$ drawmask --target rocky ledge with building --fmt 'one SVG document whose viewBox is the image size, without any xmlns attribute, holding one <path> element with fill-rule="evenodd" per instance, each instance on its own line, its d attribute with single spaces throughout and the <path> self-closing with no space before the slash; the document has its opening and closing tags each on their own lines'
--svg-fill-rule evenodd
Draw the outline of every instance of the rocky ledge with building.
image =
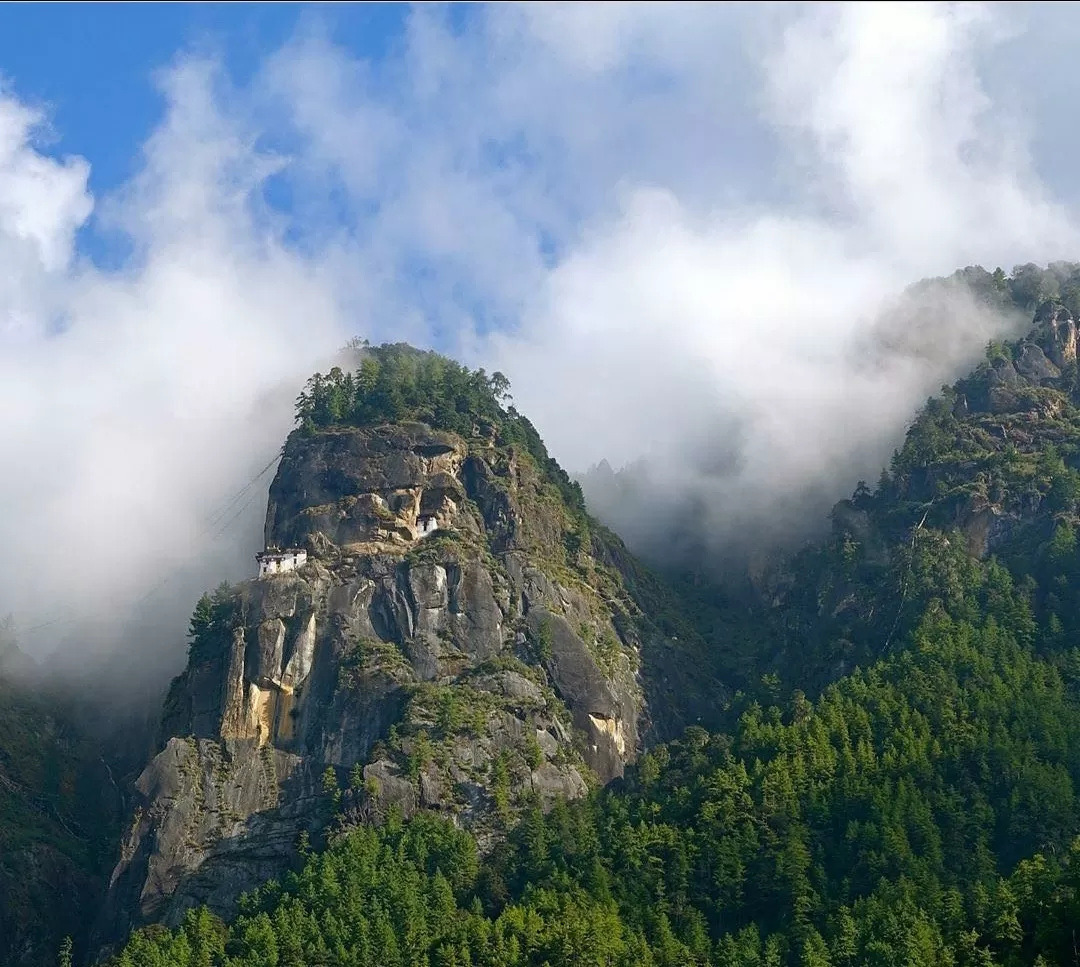
<svg viewBox="0 0 1080 967">
<path fill-rule="evenodd" d="M 161 750 L 137 780 L 138 801 L 112 880 L 104 936 L 113 938 L 148 920 L 175 923 L 186 908 L 204 903 L 227 914 L 241 892 L 281 872 L 304 833 L 316 838 L 337 812 L 340 823 L 377 819 L 389 810 L 437 809 L 474 830 L 483 846 L 521 806 L 583 795 L 590 784 L 617 778 L 647 740 L 672 734 L 698 714 L 679 698 L 723 691 L 703 680 L 688 631 L 676 645 L 644 617 L 636 588 L 654 587 L 618 541 L 573 511 L 531 454 L 481 433 L 470 439 L 411 423 L 291 434 L 270 491 L 260 575 L 215 606 L 214 616 L 192 643 L 188 667 L 172 684 L 164 713 Z"/>
<path fill-rule="evenodd" d="M 302 567 L 307 561 L 307 550 L 302 548 L 288 548 L 283 550 L 276 548 L 269 548 L 256 554 L 256 560 L 259 566 L 259 578 L 290 572 Z"/>
</svg>

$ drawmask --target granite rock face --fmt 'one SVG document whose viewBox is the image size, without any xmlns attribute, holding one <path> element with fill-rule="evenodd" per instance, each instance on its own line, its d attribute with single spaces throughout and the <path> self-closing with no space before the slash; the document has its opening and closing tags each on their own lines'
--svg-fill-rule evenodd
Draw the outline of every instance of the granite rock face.
<svg viewBox="0 0 1080 967">
<path fill-rule="evenodd" d="M 302 836 L 317 837 L 335 815 L 345 821 L 377 820 L 389 810 L 437 809 L 472 829 L 483 847 L 527 803 L 583 796 L 591 783 L 612 781 L 638 754 L 646 736 L 661 738 L 651 716 L 642 671 L 641 611 L 613 563 L 620 554 L 595 554 L 572 539 L 576 521 L 529 455 L 482 438 L 469 441 L 418 423 L 291 435 L 270 492 L 266 521 L 266 545 L 307 547 L 308 563 L 296 571 L 249 581 L 222 603 L 218 620 L 192 647 L 188 668 L 173 684 L 162 720 L 161 750 L 137 780 L 138 804 L 113 875 L 102 938 L 115 939 L 142 922 L 176 923 L 187 908 L 204 903 L 227 915 L 241 893 L 277 874 L 293 859 Z M 682 723 L 667 710 L 662 719 L 673 731 Z"/>
</svg>

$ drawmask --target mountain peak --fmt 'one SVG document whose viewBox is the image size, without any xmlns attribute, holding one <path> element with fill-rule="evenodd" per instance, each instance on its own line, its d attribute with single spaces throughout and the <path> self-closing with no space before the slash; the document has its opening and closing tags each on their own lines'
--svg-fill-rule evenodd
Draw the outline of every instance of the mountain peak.
<svg viewBox="0 0 1080 967">
<path fill-rule="evenodd" d="M 302 834 L 317 835 L 337 812 L 340 823 L 426 809 L 453 816 L 486 844 L 524 807 L 583 796 L 590 785 L 617 779 L 648 743 L 671 737 L 726 691 L 708 678 L 704 642 L 665 600 L 664 585 L 587 515 L 580 490 L 549 455 L 532 425 L 509 405 L 506 378 L 467 369 L 440 356 L 398 345 L 361 349 L 357 370 L 314 375 L 297 401 L 297 422 L 269 491 L 265 544 L 305 550 L 304 562 L 207 597 L 195 614 L 188 668 L 172 685 L 163 722 L 163 748 L 137 782 L 141 803 L 114 876 L 113 909 L 172 923 L 191 905 L 207 902 L 227 912 L 241 891 L 266 879 L 268 862 L 285 863 Z M 236 851 L 262 859 L 241 862 Z"/>
</svg>

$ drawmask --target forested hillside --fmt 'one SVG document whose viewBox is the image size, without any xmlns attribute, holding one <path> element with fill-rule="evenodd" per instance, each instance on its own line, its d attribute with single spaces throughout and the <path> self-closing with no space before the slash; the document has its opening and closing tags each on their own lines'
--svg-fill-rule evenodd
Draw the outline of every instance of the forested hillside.
<svg viewBox="0 0 1080 967">
<path fill-rule="evenodd" d="M 271 494 L 267 533 L 308 545 L 315 568 L 279 584 L 221 589 L 195 611 L 189 669 L 173 684 L 162 729 L 168 743 L 146 775 L 166 791 L 135 810 L 120 870 L 150 912 L 192 873 L 190 900 L 221 897 L 242 866 L 277 872 L 222 917 L 200 907 L 137 931 L 105 961 L 126 967 L 257 965 L 721 965 L 734 967 L 1080 965 L 1080 381 L 1077 364 L 1080 265 L 990 273 L 971 268 L 954 277 L 986 305 L 1033 320 L 1017 340 L 988 345 L 984 363 L 922 406 L 881 477 L 834 506 L 829 533 L 754 577 L 755 598 L 717 588 L 705 569 L 661 578 L 588 514 L 580 489 L 549 455 L 534 427 L 510 405 L 506 380 L 403 346 L 352 346 L 349 364 L 311 379 L 297 400 L 297 426 Z M 0 661 L 0 940 L 10 963 L 84 962 L 115 838 L 116 789 L 89 739 L 59 706 L 5 679 Z M 438 531 L 419 542 L 420 514 L 437 515 Z M 145 882 L 121 867 L 150 856 Z M 585 765 L 610 766 L 605 787 Z M 285 627 L 274 647 L 264 627 Z"/>
<path fill-rule="evenodd" d="M 120 795 L 98 747 L 75 722 L 70 705 L 30 681 L 34 664 L 13 645 L 9 626 L 0 625 L 0 965 L 50 963 L 65 934 L 86 930 L 94 919 L 103 896 L 115 845 Z"/>
<path fill-rule="evenodd" d="M 227 925 L 207 912 L 191 912 L 181 929 L 138 933 L 115 960 L 115 964 L 566 965 L 1073 965 L 1080 964 L 1080 554 L 1076 533 L 1080 475 L 1080 399 L 1076 361 L 1077 266 L 1001 273 L 967 270 L 964 280 L 989 302 L 1032 312 L 1033 328 L 1016 342 L 990 345 L 984 365 L 925 405 L 876 487 L 862 485 L 833 511 L 833 535 L 784 561 L 748 620 L 704 583 L 683 598 L 681 620 L 694 625 L 744 688 L 719 710 L 722 732 L 690 727 L 680 739 L 655 748 L 615 782 L 576 802 L 531 808 L 503 841 L 481 854 L 470 836 L 436 815 L 390 816 L 379 826 L 357 823 L 366 792 L 360 779 L 345 794 L 328 787 L 337 812 L 328 846 L 245 899 L 240 916 Z M 312 382 L 300 405 L 302 425 L 351 419 L 333 393 L 365 376 Z M 408 391 L 394 404 L 413 417 L 457 421 L 451 406 L 421 416 Z"/>
<path fill-rule="evenodd" d="M 949 594 L 932 599 L 917 627 L 892 656 L 829 687 L 814 704 L 797 692 L 781 706 L 747 705 L 731 736 L 690 729 L 683 739 L 650 753 L 625 782 L 578 803 L 529 814 L 503 847 L 479 861 L 471 838 L 437 819 L 342 830 L 328 851 L 248 899 L 244 914 L 227 929 L 208 915 L 193 916 L 177 934 L 142 934 L 120 956 L 118 964 L 648 964 L 900 964 L 1076 964 L 1075 928 L 1080 919 L 1080 743 L 1080 650 L 1060 647 L 1057 628 L 1034 617 L 1030 594 L 997 562 L 979 563 L 940 548 L 924 551 L 920 566 L 934 571 Z M 1056 577 L 1080 564 L 1075 549 L 1055 559 Z"/>
</svg>

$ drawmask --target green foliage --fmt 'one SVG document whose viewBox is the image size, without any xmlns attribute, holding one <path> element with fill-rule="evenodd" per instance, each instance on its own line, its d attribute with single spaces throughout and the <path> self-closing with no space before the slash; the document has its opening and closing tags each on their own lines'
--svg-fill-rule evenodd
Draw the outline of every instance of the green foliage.
<svg viewBox="0 0 1080 967">
<path fill-rule="evenodd" d="M 227 647 L 237 614 L 237 600 L 233 590 L 227 582 L 223 582 L 212 592 L 201 595 L 190 620 L 188 633 L 189 647 L 188 659 L 191 665 L 219 656 Z"/>
<path fill-rule="evenodd" d="M 361 345 L 359 367 L 350 373 L 335 366 L 329 373 L 312 375 L 296 402 L 296 421 L 302 432 L 310 433 L 337 426 L 371 426 L 412 420 L 466 437 L 483 436 L 503 447 L 515 446 L 528 453 L 545 479 L 554 485 L 580 523 L 566 540 L 580 546 L 587 532 L 584 498 L 579 485 L 550 457 L 536 429 L 509 402 L 509 382 L 501 372 L 489 375 L 482 369 L 473 371 L 443 356 L 398 343 L 374 347 Z"/>
<path fill-rule="evenodd" d="M 1080 910 L 1080 744 L 1080 694 L 1047 646 L 1048 626 L 1031 615 L 1029 591 L 992 560 L 957 572 L 954 587 L 930 599 L 902 649 L 828 687 L 815 703 L 797 693 L 785 708 L 749 703 L 730 736 L 689 728 L 684 737 L 647 755 L 623 786 L 544 813 L 530 810 L 501 847 L 479 864 L 470 837 L 431 817 L 349 832 L 294 876 L 251 897 L 222 943 L 210 924 L 190 920 L 179 932 L 139 934 L 117 964 L 189 964 L 188 948 L 224 950 L 214 964 L 238 965 L 275 962 L 518 964 L 970 964 L 1071 963 L 1071 929 Z M 509 817 L 510 761 L 505 752 L 493 761 L 490 787 L 499 814 Z M 1053 541 L 1052 559 L 1074 567 L 1076 543 L 1062 530 Z M 417 764 L 425 757 L 423 730 L 411 739 Z"/>
<path fill-rule="evenodd" d="M 362 688 L 367 674 L 379 672 L 408 674 L 410 667 L 406 658 L 399 646 L 391 642 L 387 642 L 377 638 L 362 636 L 355 640 L 354 646 L 341 656 L 338 666 L 338 679 L 337 686 L 339 690 L 353 690 Z"/>
<path fill-rule="evenodd" d="M 300 873 L 289 875 L 281 886 L 270 885 L 245 899 L 241 916 L 227 929 L 203 912 L 189 914 L 178 931 L 146 930 L 138 933 L 112 962 L 119 967 L 193 967 L 203 964 L 255 967 L 292 964 L 326 964 L 383 967 L 390 965 L 550 965 L 554 967 L 632 967 L 657 963 L 640 936 L 625 929 L 613 901 L 597 899 L 584 889 L 539 888 L 489 916 L 478 901 L 479 866 L 473 839 L 442 820 L 420 817 L 407 825 L 357 829 L 336 840 L 324 854 L 311 858 Z"/>
<path fill-rule="evenodd" d="M 335 807 L 340 803 L 341 797 L 341 790 L 338 781 L 336 771 L 333 766 L 327 766 L 323 773 L 322 780 L 322 789 L 323 793 L 331 802 Z"/>
<path fill-rule="evenodd" d="M 349 786 L 350 790 L 357 792 L 361 791 L 364 787 L 365 782 L 362 765 L 357 761 L 350 771 L 349 782 Z"/>
<path fill-rule="evenodd" d="M 527 731 L 524 740 L 524 752 L 527 765 L 534 770 L 538 768 L 544 762 L 544 755 L 538 740 L 535 729 Z"/>
<path fill-rule="evenodd" d="M 508 820 L 510 816 L 510 764 L 508 755 L 505 751 L 498 754 L 492 764 L 491 771 L 491 791 L 497 815 L 504 821 Z"/>
<path fill-rule="evenodd" d="M 542 662 L 549 663 L 552 659 L 552 648 L 553 640 L 550 620 L 546 618 L 540 620 L 537 626 L 534 637 L 534 645 L 537 655 Z"/>
<path fill-rule="evenodd" d="M 432 760 L 433 754 L 433 747 L 427 731 L 422 729 L 413 737 L 406 765 L 406 774 L 412 779 L 416 779 Z"/>
<path fill-rule="evenodd" d="M 301 427 L 322 428 L 337 425 L 361 426 L 415 420 L 468 437 L 484 430 L 493 430 L 506 416 L 501 403 L 510 385 L 499 372 L 489 377 L 483 370 L 472 371 L 438 354 L 416 350 L 404 343 L 363 349 L 358 369 L 346 373 L 336 366 L 327 375 L 315 374 L 297 399 L 296 418 Z"/>
<path fill-rule="evenodd" d="M 475 737 L 483 734 L 488 712 L 492 705 L 491 696 L 464 683 L 459 682 L 452 685 L 437 685 L 430 683 L 417 683 L 411 686 L 411 696 L 405 718 L 407 723 L 426 732 L 432 730 L 433 736 L 439 740 L 447 740 L 459 735 Z"/>
</svg>

